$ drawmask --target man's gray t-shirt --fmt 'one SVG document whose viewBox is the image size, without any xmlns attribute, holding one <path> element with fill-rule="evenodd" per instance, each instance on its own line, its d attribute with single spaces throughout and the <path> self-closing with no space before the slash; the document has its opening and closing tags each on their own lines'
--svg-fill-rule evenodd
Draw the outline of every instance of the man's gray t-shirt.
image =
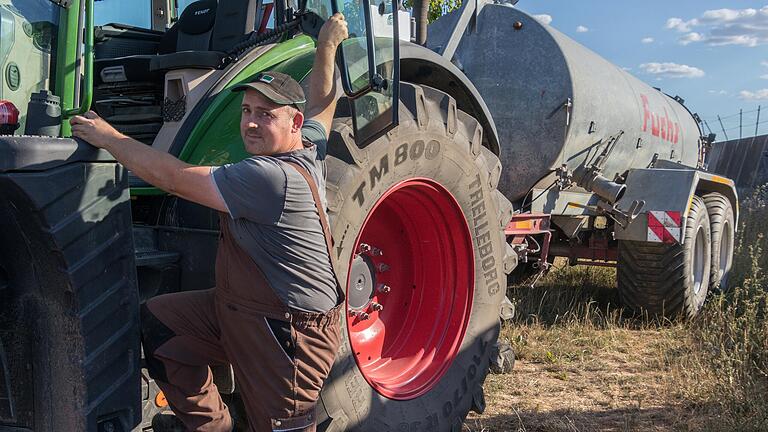
<svg viewBox="0 0 768 432">
<path fill-rule="evenodd" d="M 302 134 L 305 140 L 305 148 L 293 152 L 268 156 L 252 156 L 240 162 L 212 168 L 212 178 L 226 205 L 232 220 L 232 232 L 238 243 L 258 265 L 279 298 L 290 307 L 307 312 L 326 312 L 338 303 L 338 295 L 322 228 L 309 185 L 299 172 L 283 161 L 297 162 L 308 171 L 317 184 L 322 204 L 326 208 L 325 189 L 325 176 L 326 131 L 318 121 L 309 120 L 304 123 Z"/>
</svg>

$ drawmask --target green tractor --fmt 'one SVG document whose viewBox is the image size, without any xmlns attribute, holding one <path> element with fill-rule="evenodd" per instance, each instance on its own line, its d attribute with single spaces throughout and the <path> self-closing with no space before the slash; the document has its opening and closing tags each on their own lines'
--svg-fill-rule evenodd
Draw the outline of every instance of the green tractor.
<svg viewBox="0 0 768 432">
<path fill-rule="evenodd" d="M 312 71 L 315 35 L 324 18 L 339 10 L 348 18 L 351 37 L 338 52 L 339 78 L 343 89 L 327 151 L 327 196 L 339 277 L 348 292 L 342 345 L 317 407 L 320 431 L 459 431 L 467 412 L 484 410 L 483 383 L 495 355 L 508 274 L 518 262 L 502 231 L 513 215 L 511 203 L 497 190 L 501 167 L 493 122 L 476 89 L 454 64 L 424 46 L 410 42 L 410 17 L 396 2 L 359 0 L 51 0 L 0 0 L 0 341 L 0 431 L 151 431 L 153 417 L 168 405 L 144 368 L 139 333 L 139 305 L 157 294 L 212 288 L 219 221 L 215 212 L 147 185 L 116 163 L 110 155 L 70 136 L 67 118 L 92 109 L 129 136 L 197 165 L 220 165 L 246 158 L 239 132 L 240 96 L 228 90 L 264 70 L 283 71 L 305 86 Z M 237 377 L 227 368 L 215 371 L 216 382 L 233 410 L 238 410 Z"/>
</svg>

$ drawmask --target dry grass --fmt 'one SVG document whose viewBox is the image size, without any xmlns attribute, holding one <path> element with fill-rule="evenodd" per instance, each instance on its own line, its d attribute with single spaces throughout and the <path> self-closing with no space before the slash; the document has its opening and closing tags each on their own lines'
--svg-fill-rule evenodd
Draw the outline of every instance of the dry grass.
<svg viewBox="0 0 768 432">
<path fill-rule="evenodd" d="M 763 234 L 768 232 L 767 189 L 762 189 L 742 206 L 742 219 L 730 290 L 725 294 L 713 295 L 699 318 L 689 322 L 663 322 L 627 316 L 618 305 L 614 270 L 586 267 L 557 267 L 535 288 L 511 287 L 517 308 L 517 318 L 502 330 L 502 334 L 514 347 L 518 360 L 513 374 L 489 376 L 486 382 L 487 409 L 484 414 L 470 416 L 465 424 L 465 431 L 643 431 L 647 430 L 768 431 L 768 275 L 764 271 L 768 263 L 767 241 Z"/>
</svg>

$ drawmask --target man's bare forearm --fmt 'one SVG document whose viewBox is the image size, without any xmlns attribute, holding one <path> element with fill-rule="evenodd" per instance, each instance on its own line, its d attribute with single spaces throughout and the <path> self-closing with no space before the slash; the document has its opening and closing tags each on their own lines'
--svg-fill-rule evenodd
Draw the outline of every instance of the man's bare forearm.
<svg viewBox="0 0 768 432">
<path fill-rule="evenodd" d="M 190 166 L 167 153 L 159 151 L 126 136 L 116 136 L 105 143 L 104 148 L 112 154 L 118 161 L 143 180 L 172 194 L 176 193 L 176 177 L 183 169 Z"/>
<path fill-rule="evenodd" d="M 313 70 L 309 90 L 309 99 L 305 117 L 320 122 L 328 134 L 330 129 L 337 102 L 336 96 L 335 65 L 334 59 L 337 48 L 348 35 L 347 24 L 342 14 L 336 13 L 327 20 L 321 29 L 318 38 Z"/>
<path fill-rule="evenodd" d="M 309 91 L 309 95 L 307 111 L 307 117 L 316 119 L 325 125 L 331 123 L 336 104 L 336 88 L 334 76 L 336 47 L 331 44 L 320 42 L 317 47 L 311 79 Z"/>
</svg>

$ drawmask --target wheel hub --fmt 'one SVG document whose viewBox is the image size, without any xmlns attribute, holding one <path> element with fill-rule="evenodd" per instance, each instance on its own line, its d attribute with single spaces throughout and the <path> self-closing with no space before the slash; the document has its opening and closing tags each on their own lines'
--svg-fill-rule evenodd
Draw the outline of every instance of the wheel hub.
<svg viewBox="0 0 768 432">
<path fill-rule="evenodd" d="M 373 297 L 375 282 L 375 271 L 374 266 L 370 258 L 360 254 L 353 259 L 350 269 L 350 284 L 348 292 L 348 307 L 352 310 L 363 310 L 368 306 Z"/>
</svg>

